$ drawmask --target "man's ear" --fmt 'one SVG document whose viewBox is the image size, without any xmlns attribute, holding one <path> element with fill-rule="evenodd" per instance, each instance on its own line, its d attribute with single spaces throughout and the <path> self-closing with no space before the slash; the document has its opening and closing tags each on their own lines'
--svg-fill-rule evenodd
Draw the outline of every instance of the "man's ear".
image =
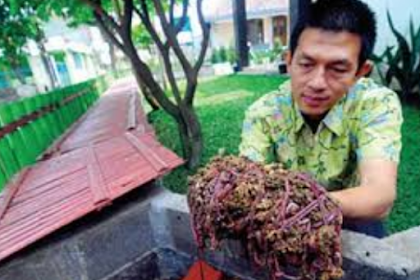
<svg viewBox="0 0 420 280">
<path fill-rule="evenodd" d="M 372 61 L 368 60 L 364 62 L 364 64 L 360 68 L 356 74 L 357 78 L 360 78 L 366 76 L 371 72 L 373 68 L 373 64 Z"/>
<path fill-rule="evenodd" d="M 285 60 L 287 68 L 287 72 L 290 73 L 292 61 L 292 55 L 290 50 L 287 50 L 285 53 Z"/>
</svg>

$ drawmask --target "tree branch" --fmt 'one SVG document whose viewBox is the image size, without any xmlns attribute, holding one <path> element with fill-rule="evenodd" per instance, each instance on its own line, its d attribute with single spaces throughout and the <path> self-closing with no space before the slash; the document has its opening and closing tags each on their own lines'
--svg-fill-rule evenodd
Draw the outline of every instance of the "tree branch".
<svg viewBox="0 0 420 280">
<path fill-rule="evenodd" d="M 203 36 L 203 40 L 201 46 L 200 54 L 199 55 L 196 63 L 194 67 L 194 70 L 197 74 L 204 61 L 207 49 L 209 44 L 210 32 L 210 28 L 209 24 L 206 23 L 204 18 L 202 8 L 202 4 L 203 0 L 198 0 L 197 5 L 197 12 L 200 25 L 202 30 Z"/>
<path fill-rule="evenodd" d="M 147 7 L 144 0 L 140 0 L 142 12 L 135 7 L 134 9 L 142 21 L 146 29 L 149 33 L 154 41 L 162 57 L 164 64 L 165 72 L 167 76 L 177 103 L 179 105 L 182 101 L 178 85 L 177 85 L 170 60 L 169 44 L 163 44 L 160 38 L 157 33 L 156 29 L 153 26 L 150 20 L 150 16 L 148 12 Z"/>
<path fill-rule="evenodd" d="M 166 75 L 167 73 L 168 80 L 171 86 L 172 90 L 172 92 L 178 105 L 182 105 L 182 100 L 180 92 L 175 76 L 170 59 L 170 54 L 169 49 L 166 54 L 162 54 L 162 56 L 164 64 Z"/>
<path fill-rule="evenodd" d="M 183 6 L 182 15 L 180 20 L 176 26 L 175 27 L 175 33 L 177 34 L 181 31 L 184 26 L 186 22 L 187 15 L 189 3 L 189 0 L 183 0 Z M 173 24 L 172 25 L 173 27 Z"/>
<path fill-rule="evenodd" d="M 125 0 L 124 3 L 124 11 L 123 18 L 121 24 L 121 28 L 124 35 L 125 36 L 131 40 L 131 33 L 132 17 L 134 5 L 133 4 L 133 0 Z"/>
<path fill-rule="evenodd" d="M 138 15 L 142 22 L 160 51 L 162 52 L 163 49 L 168 48 L 163 43 L 152 23 L 147 8 L 147 4 L 146 6 L 145 0 L 140 0 L 140 4 L 141 10 L 140 10 L 135 6 L 134 5 L 134 10 L 137 15 Z"/>
<path fill-rule="evenodd" d="M 114 8 L 115 9 L 120 23 L 121 23 L 123 18 L 121 10 L 120 2 L 119 1 L 121 0 L 113 0 Z"/>
<path fill-rule="evenodd" d="M 114 45 L 118 47 L 123 53 L 126 53 L 126 51 L 122 42 L 119 41 L 112 32 L 113 31 L 110 31 L 106 24 L 100 15 L 95 11 L 93 13 L 96 20 L 98 24 L 98 26 Z"/>
<path fill-rule="evenodd" d="M 202 8 L 202 4 L 203 0 L 198 0 L 197 5 L 197 12 L 199 20 L 200 25 L 203 33 L 203 40 L 201 45 L 201 49 L 197 60 L 194 66 L 192 77 L 192 82 L 188 83 L 186 91 L 185 100 L 187 104 L 192 104 L 193 102 L 196 90 L 196 85 L 200 68 L 201 68 L 204 62 L 205 57 L 207 49 L 209 44 L 210 32 L 210 27 L 205 21 L 203 14 Z"/>
<path fill-rule="evenodd" d="M 175 21 L 174 16 L 175 0 L 170 0 L 170 8 L 169 12 L 170 24 L 172 26 L 174 26 L 175 23 L 173 22 Z"/>
<path fill-rule="evenodd" d="M 160 86 L 155 80 L 152 73 L 148 67 L 141 59 L 137 54 L 137 53 L 134 49 L 131 57 L 130 55 L 128 56 L 132 59 L 132 63 L 135 70 L 140 76 L 145 85 L 149 88 L 153 95 L 161 106 L 170 114 L 175 117 L 178 117 L 180 113 L 179 110 L 166 95 Z"/>
<path fill-rule="evenodd" d="M 121 32 L 121 28 L 118 24 L 103 8 L 100 4 L 100 1 L 99 3 L 91 1 L 92 0 L 78 0 L 84 3 L 88 6 L 93 9 L 94 13 L 98 14 L 102 19 L 103 22 L 108 22 L 115 31 L 115 32 L 119 33 Z"/>
<path fill-rule="evenodd" d="M 161 22 L 163 29 L 163 31 L 167 39 L 169 46 L 173 48 L 175 54 L 181 64 L 182 67 L 185 74 L 185 75 L 189 75 L 193 69 L 190 63 L 183 52 L 177 40 L 175 30 L 169 24 L 165 16 L 165 12 L 160 1 L 161 0 L 153 0 L 155 7 L 157 13 Z"/>
</svg>

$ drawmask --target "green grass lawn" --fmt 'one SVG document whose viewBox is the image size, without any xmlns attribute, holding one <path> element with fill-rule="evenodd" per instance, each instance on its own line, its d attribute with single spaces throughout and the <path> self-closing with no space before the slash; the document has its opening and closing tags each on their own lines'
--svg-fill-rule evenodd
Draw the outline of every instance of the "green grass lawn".
<svg viewBox="0 0 420 280">
<path fill-rule="evenodd" d="M 196 109 L 201 122 L 205 141 L 205 146 L 202 165 L 206 164 L 210 158 L 217 154 L 221 148 L 228 154 L 237 154 L 240 141 L 240 134 L 245 111 L 253 102 L 266 93 L 275 89 L 285 80 L 278 77 L 234 75 L 201 82 L 196 97 Z M 393 211 L 387 222 L 388 229 L 392 232 L 400 231 L 420 224 L 420 166 L 420 153 L 420 110 L 406 107 L 404 109 L 405 122 L 403 126 L 403 147 L 398 182 L 398 198 Z M 154 126 L 159 139 L 165 146 L 181 155 L 181 149 L 176 125 L 168 115 L 161 111 L 150 114 L 150 120 Z M 183 193 L 187 192 L 187 176 L 192 174 L 183 168 L 179 168 L 164 178 L 164 186 L 176 192 Z"/>
</svg>

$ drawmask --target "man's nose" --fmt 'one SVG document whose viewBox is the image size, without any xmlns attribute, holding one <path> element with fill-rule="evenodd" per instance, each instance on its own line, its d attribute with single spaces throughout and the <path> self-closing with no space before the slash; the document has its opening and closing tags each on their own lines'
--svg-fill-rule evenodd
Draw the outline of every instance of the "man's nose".
<svg viewBox="0 0 420 280">
<path fill-rule="evenodd" d="M 326 74 L 325 69 L 321 67 L 317 68 L 316 68 L 309 82 L 309 86 L 315 91 L 321 91 L 325 89 L 326 89 L 327 85 L 325 74 Z"/>
</svg>

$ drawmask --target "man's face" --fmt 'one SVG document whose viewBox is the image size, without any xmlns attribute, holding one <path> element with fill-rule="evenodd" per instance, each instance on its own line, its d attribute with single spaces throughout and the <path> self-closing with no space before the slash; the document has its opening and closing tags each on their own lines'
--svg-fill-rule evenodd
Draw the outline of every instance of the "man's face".
<svg viewBox="0 0 420 280">
<path fill-rule="evenodd" d="M 302 113 L 311 119 L 316 120 L 320 119 L 347 93 L 349 89 L 357 80 L 361 76 L 368 72 L 370 69 L 369 65 L 363 65 L 358 72 L 358 64 L 359 54 L 361 50 L 361 38 L 354 34 L 347 32 L 334 32 L 313 28 L 307 28 L 302 33 L 293 57 L 288 59 L 288 67 L 291 78 L 291 82 L 293 97 L 297 103 Z"/>
</svg>

